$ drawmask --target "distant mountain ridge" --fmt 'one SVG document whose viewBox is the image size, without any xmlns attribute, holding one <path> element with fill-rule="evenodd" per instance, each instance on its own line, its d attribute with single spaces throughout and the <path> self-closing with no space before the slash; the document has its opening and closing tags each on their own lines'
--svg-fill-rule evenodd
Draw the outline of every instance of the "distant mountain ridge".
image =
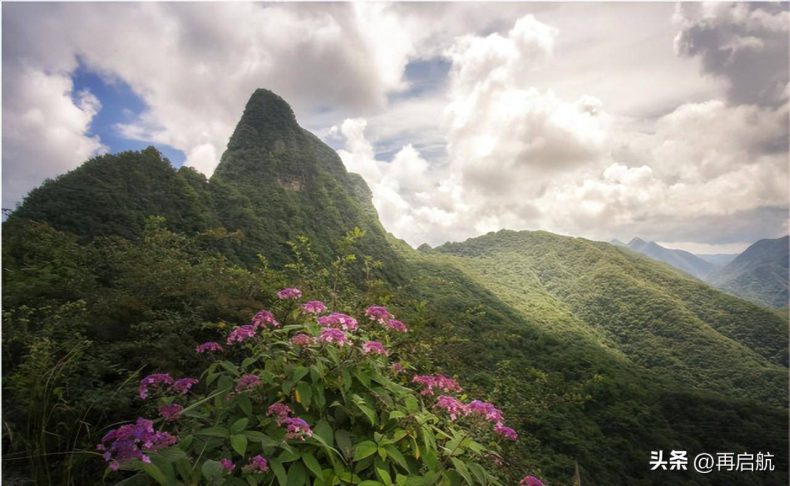
<svg viewBox="0 0 790 486">
<path fill-rule="evenodd" d="M 627 245 L 616 239 L 610 242 L 613 246 L 624 247 L 669 265 L 727 292 L 767 307 L 781 308 L 788 305 L 788 237 L 760 240 L 738 255 L 724 254 L 698 255 L 682 250 L 666 248 L 654 242 L 647 242 L 635 236 Z"/>
<path fill-rule="evenodd" d="M 689 252 L 683 250 L 669 249 L 661 246 L 654 242 L 647 242 L 635 236 L 627 245 L 628 248 L 657 260 L 668 264 L 688 274 L 703 280 L 712 272 L 716 269 L 715 265 Z"/>
<path fill-rule="evenodd" d="M 728 292 L 761 304 L 777 308 L 786 307 L 788 303 L 788 263 L 790 259 L 788 246 L 789 236 L 776 239 L 764 239 L 757 242 L 752 245 L 722 269 L 714 273 L 710 278 L 710 282 L 717 287 Z"/>
</svg>

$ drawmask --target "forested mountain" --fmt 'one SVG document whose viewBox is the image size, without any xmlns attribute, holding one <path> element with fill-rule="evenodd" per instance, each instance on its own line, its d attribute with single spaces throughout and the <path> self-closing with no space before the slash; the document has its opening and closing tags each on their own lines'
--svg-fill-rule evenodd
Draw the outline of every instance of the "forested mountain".
<svg viewBox="0 0 790 486">
<path fill-rule="evenodd" d="M 686 273 L 703 280 L 714 271 L 718 266 L 698 256 L 684 250 L 670 249 L 661 246 L 654 242 L 647 242 L 635 236 L 628 244 L 627 247 L 637 252 L 645 255 L 656 260 L 661 261 Z"/>
<path fill-rule="evenodd" d="M 746 299 L 775 308 L 786 307 L 788 303 L 788 261 L 789 257 L 788 236 L 776 239 L 763 239 L 753 244 L 722 269 L 714 273 L 710 278 L 710 282 L 717 287 Z"/>
<path fill-rule="evenodd" d="M 336 153 L 298 125 L 288 104 L 268 90 L 254 92 L 214 175 L 209 180 L 189 169 L 174 170 L 154 149 L 99 157 L 33 191 L 3 226 L 3 291 L 4 480 L 31 478 L 38 484 L 99 484 L 103 463 L 92 450 L 110 424 L 152 411 L 132 397 L 140 375 L 166 369 L 198 375 L 206 364 L 193 352 L 196 344 L 216 337 L 272 302 L 272 291 L 290 283 L 332 302 L 336 297 L 386 304 L 410 325 L 408 359 L 418 371 L 432 367 L 460 380 L 469 394 L 496 402 L 522 437 L 505 448 L 505 463 L 495 468 L 506 484 L 516 484 L 525 471 L 536 471 L 551 485 L 569 484 L 577 463 L 584 484 L 777 484 L 787 484 L 787 317 L 714 289 L 623 248 L 541 232 L 500 231 L 463 242 L 415 250 L 382 230 L 364 180 L 346 171 Z M 650 450 L 771 452 L 775 455 L 776 472 L 750 474 L 649 471 Z"/>
</svg>

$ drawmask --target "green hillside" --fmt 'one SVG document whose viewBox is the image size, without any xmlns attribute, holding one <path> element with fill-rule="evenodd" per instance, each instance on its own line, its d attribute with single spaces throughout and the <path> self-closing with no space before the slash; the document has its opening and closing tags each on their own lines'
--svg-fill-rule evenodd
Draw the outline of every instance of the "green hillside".
<svg viewBox="0 0 790 486">
<path fill-rule="evenodd" d="M 506 449 L 505 463 L 496 470 L 511 485 L 528 470 L 544 477 L 548 485 L 569 484 L 577 463 L 585 484 L 783 485 L 787 483 L 787 319 L 774 312 L 723 293 L 665 266 L 611 245 L 550 234 L 504 231 L 433 249 L 414 250 L 383 231 L 372 205 L 370 191 L 360 177 L 347 173 L 336 153 L 298 125 L 289 106 L 270 91 L 255 91 L 213 177 L 208 180 L 190 169 L 173 169 L 154 149 L 99 157 L 34 191 L 3 226 L 3 381 L 5 480 L 52 484 L 97 484 L 103 465 L 92 450 L 109 425 L 150 411 L 132 397 L 139 376 L 160 370 L 198 374 L 206 363 L 195 356 L 194 346 L 244 322 L 259 308 L 271 306 L 273 291 L 291 283 L 329 302 L 342 294 L 345 301 L 385 303 L 410 326 L 405 357 L 419 370 L 436 369 L 459 379 L 469 395 L 496 402 L 522 437 Z M 675 448 L 691 452 L 774 452 L 777 472 L 750 475 L 649 472 L 650 450 Z"/>
<path fill-rule="evenodd" d="M 710 280 L 713 285 L 726 291 L 762 305 L 778 308 L 787 307 L 788 303 L 788 262 L 790 258 L 790 250 L 788 246 L 789 237 L 785 237 L 776 239 L 764 239 L 753 244 L 722 269 L 711 276 Z"/>
</svg>

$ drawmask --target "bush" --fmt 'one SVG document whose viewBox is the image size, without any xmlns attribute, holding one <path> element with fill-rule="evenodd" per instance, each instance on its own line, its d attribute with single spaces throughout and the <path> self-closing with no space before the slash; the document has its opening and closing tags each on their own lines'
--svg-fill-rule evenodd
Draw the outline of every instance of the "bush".
<svg viewBox="0 0 790 486">
<path fill-rule="evenodd" d="M 249 324 L 232 328 L 223 342 L 206 342 L 195 349 L 211 361 L 199 378 L 174 378 L 164 372 L 150 375 L 140 381 L 139 396 L 148 402 L 146 410 L 160 416 L 154 420 L 141 419 L 109 431 L 98 446 L 109 466 L 107 473 L 117 470 L 136 471 L 136 476 L 148 476 L 161 484 L 266 484 L 295 485 L 312 484 L 409 485 L 502 484 L 491 470 L 502 461 L 497 439 L 517 440 L 516 432 L 504 425 L 501 412 L 493 405 L 476 400 L 466 403 L 462 388 L 454 379 L 441 375 L 410 375 L 412 368 L 401 351 L 407 327 L 382 306 L 369 306 L 360 321 L 344 313 L 330 312 L 320 300 L 300 303 L 301 291 L 292 288 L 279 291 L 274 313 L 262 309 Z"/>
</svg>

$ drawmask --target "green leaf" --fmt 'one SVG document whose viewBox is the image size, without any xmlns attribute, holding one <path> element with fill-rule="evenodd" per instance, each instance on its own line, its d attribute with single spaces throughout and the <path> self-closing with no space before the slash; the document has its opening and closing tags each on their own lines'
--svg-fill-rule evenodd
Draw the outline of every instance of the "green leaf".
<svg viewBox="0 0 790 486">
<path fill-rule="evenodd" d="M 406 406 L 407 411 L 411 414 L 417 413 L 419 410 L 419 405 L 417 399 L 411 395 L 407 395 L 404 399 L 404 402 Z"/>
<path fill-rule="evenodd" d="M 354 403 L 365 415 L 368 419 L 370 421 L 371 425 L 375 425 L 377 416 L 375 410 L 369 406 L 363 398 L 358 395 L 354 395 L 353 398 Z"/>
<path fill-rule="evenodd" d="M 404 470 L 409 471 L 409 467 L 408 463 L 403 455 L 399 449 L 391 445 L 389 445 L 384 447 L 390 457 L 392 457 L 398 465 L 402 467 Z"/>
<path fill-rule="evenodd" d="M 357 444 L 354 450 L 353 461 L 359 461 L 374 454 L 377 451 L 378 447 L 376 443 L 368 440 Z"/>
<path fill-rule="evenodd" d="M 295 383 L 299 381 L 306 376 L 309 372 L 309 368 L 302 366 L 297 366 L 294 371 L 292 375 L 291 381 Z"/>
<path fill-rule="evenodd" d="M 376 475 L 382 483 L 383 482 L 386 486 L 392 486 L 392 480 L 387 466 L 385 462 L 379 460 L 375 460 L 374 467 Z"/>
<path fill-rule="evenodd" d="M 312 390 L 309 384 L 304 382 L 300 382 L 296 384 L 296 389 L 302 405 L 306 410 L 310 407 L 312 396 Z"/>
<path fill-rule="evenodd" d="M 226 438 L 229 436 L 229 432 L 227 428 L 220 426 L 216 426 L 203 429 L 194 433 L 197 435 L 204 435 L 208 436 Z"/>
<path fill-rule="evenodd" d="M 349 432 L 345 430 L 339 430 L 335 432 L 335 439 L 338 446 L 343 454 L 348 460 L 352 455 L 352 444 L 351 437 Z"/>
<path fill-rule="evenodd" d="M 152 463 L 143 463 L 142 468 L 149 476 L 155 480 L 161 485 L 168 486 L 166 485 L 174 484 L 174 481 L 168 479 L 166 475 L 160 470 L 158 466 Z"/>
<path fill-rule="evenodd" d="M 269 465 L 274 473 L 277 479 L 280 486 L 287 486 L 287 475 L 285 470 L 281 462 L 275 459 L 269 459 Z"/>
<path fill-rule="evenodd" d="M 248 418 L 240 418 L 233 423 L 230 428 L 230 434 L 236 434 L 240 433 L 245 430 L 249 422 Z"/>
<path fill-rule="evenodd" d="M 205 461 L 201 467 L 201 471 L 206 481 L 210 483 L 217 479 L 221 478 L 223 474 L 223 469 L 221 465 L 218 461 L 210 460 L 210 459 Z"/>
<path fill-rule="evenodd" d="M 235 434 L 230 437 L 231 446 L 236 452 L 243 456 L 246 451 L 248 441 L 246 435 L 240 434 Z"/>
<path fill-rule="evenodd" d="M 187 458 L 186 454 L 182 449 L 177 446 L 159 450 L 156 454 L 164 459 L 167 463 L 173 463 L 183 459 Z"/>
<path fill-rule="evenodd" d="M 255 363 L 258 359 L 258 357 L 254 356 L 253 357 L 249 357 L 244 359 L 241 364 L 241 369 L 246 370 L 251 364 Z"/>
<path fill-rule="evenodd" d="M 302 459 L 305 464 L 312 473 L 318 478 L 322 478 L 323 474 L 322 469 L 319 463 L 313 454 L 308 452 L 302 454 Z"/>
<path fill-rule="evenodd" d="M 287 486 L 304 486 L 307 480 L 307 474 L 305 468 L 301 462 L 294 462 L 290 467 L 288 471 Z"/>
<path fill-rule="evenodd" d="M 390 412 L 389 417 L 392 420 L 406 417 L 406 414 L 401 411 L 395 410 Z"/>
<path fill-rule="evenodd" d="M 316 425 L 313 429 L 313 433 L 319 437 L 330 447 L 334 447 L 333 432 L 331 427 L 325 419 L 321 419 Z"/>
<path fill-rule="evenodd" d="M 283 450 L 283 452 L 278 456 L 278 460 L 283 463 L 291 462 L 296 461 L 300 458 L 300 454 L 292 450 Z"/>
<path fill-rule="evenodd" d="M 466 480 L 467 484 L 472 485 L 474 484 L 468 468 L 462 461 L 456 458 L 452 457 L 451 460 L 457 472 Z"/>
<path fill-rule="evenodd" d="M 252 415 L 252 405 L 248 395 L 244 394 L 237 397 L 237 402 L 243 413 L 248 416 Z"/>
</svg>

